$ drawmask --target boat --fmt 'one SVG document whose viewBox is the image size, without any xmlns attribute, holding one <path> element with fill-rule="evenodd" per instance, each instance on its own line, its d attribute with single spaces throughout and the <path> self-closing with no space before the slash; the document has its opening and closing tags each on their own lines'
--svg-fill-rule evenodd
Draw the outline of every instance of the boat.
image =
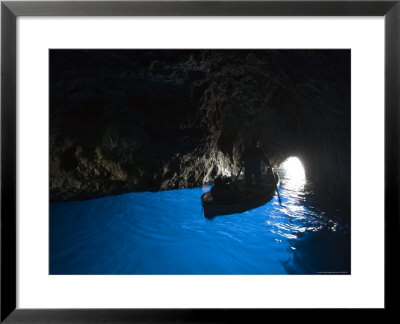
<svg viewBox="0 0 400 324">
<path fill-rule="evenodd" d="M 227 181 L 216 189 L 216 185 L 213 186 L 211 190 L 205 193 L 201 196 L 201 200 L 205 217 L 210 219 L 216 216 L 222 215 L 226 215 L 245 212 L 245 211 L 259 207 L 270 201 L 276 193 L 276 191 L 279 186 L 279 177 L 275 172 L 273 178 L 272 173 L 262 177 L 262 181 L 260 185 L 248 185 L 244 179 L 242 179 L 235 181 Z"/>
</svg>

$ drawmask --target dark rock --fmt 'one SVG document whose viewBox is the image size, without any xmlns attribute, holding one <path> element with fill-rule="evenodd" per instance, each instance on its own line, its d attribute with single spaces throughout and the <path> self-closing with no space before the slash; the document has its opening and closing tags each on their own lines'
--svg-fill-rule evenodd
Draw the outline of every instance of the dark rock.
<svg viewBox="0 0 400 324">
<path fill-rule="evenodd" d="M 306 169 L 306 174 L 331 192 L 339 192 L 348 197 L 350 190 L 350 51 L 329 50 L 122 50 L 51 50 L 50 58 L 50 201 L 84 199 L 132 191 L 159 190 L 198 186 L 209 182 L 219 175 L 236 175 L 239 167 L 239 156 L 248 142 L 255 137 L 261 141 L 272 163 L 276 166 L 289 156 L 299 156 Z"/>
</svg>

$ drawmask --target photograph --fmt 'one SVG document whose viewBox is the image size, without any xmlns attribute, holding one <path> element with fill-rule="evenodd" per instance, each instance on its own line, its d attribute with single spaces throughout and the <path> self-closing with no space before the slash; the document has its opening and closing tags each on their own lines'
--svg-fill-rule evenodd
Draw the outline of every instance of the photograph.
<svg viewBox="0 0 400 324">
<path fill-rule="evenodd" d="M 49 275 L 351 275 L 351 49 L 85 49 L 49 49 Z"/>
</svg>

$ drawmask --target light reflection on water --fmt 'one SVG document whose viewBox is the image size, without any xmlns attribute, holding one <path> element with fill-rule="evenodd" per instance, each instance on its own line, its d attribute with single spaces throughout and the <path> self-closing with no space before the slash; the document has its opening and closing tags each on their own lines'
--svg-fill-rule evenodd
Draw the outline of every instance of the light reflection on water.
<svg viewBox="0 0 400 324">
<path fill-rule="evenodd" d="M 296 178 L 284 168 L 278 170 L 281 177 L 280 195 L 284 207 L 280 206 L 276 195 L 268 204 L 244 213 L 217 217 L 211 220 L 206 219 L 202 213 L 200 199 L 201 194 L 210 188 L 185 189 L 150 193 L 133 193 L 85 201 L 50 204 L 50 274 L 57 274 L 311 274 L 331 272 L 350 273 L 350 227 L 342 220 L 348 217 L 349 208 L 326 204 L 324 197 L 316 197 L 310 192 L 305 178 Z"/>
</svg>

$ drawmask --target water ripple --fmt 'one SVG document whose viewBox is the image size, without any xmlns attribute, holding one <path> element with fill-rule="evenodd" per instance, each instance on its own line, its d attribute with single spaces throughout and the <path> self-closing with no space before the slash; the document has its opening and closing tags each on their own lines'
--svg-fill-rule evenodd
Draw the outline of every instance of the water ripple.
<svg viewBox="0 0 400 324">
<path fill-rule="evenodd" d="M 322 199 L 315 197 L 305 183 L 299 191 L 290 186 L 290 181 L 283 173 L 281 190 L 282 208 L 276 196 L 264 206 L 239 214 L 217 217 L 212 220 L 206 219 L 201 212 L 200 196 L 207 188 L 184 189 L 152 193 L 148 192 L 127 194 L 86 201 L 50 204 L 50 273 L 55 274 L 269 274 L 304 273 L 313 274 L 325 271 L 350 271 L 350 226 L 343 221 L 343 213 L 350 212 L 345 208 L 324 208 Z"/>
</svg>

